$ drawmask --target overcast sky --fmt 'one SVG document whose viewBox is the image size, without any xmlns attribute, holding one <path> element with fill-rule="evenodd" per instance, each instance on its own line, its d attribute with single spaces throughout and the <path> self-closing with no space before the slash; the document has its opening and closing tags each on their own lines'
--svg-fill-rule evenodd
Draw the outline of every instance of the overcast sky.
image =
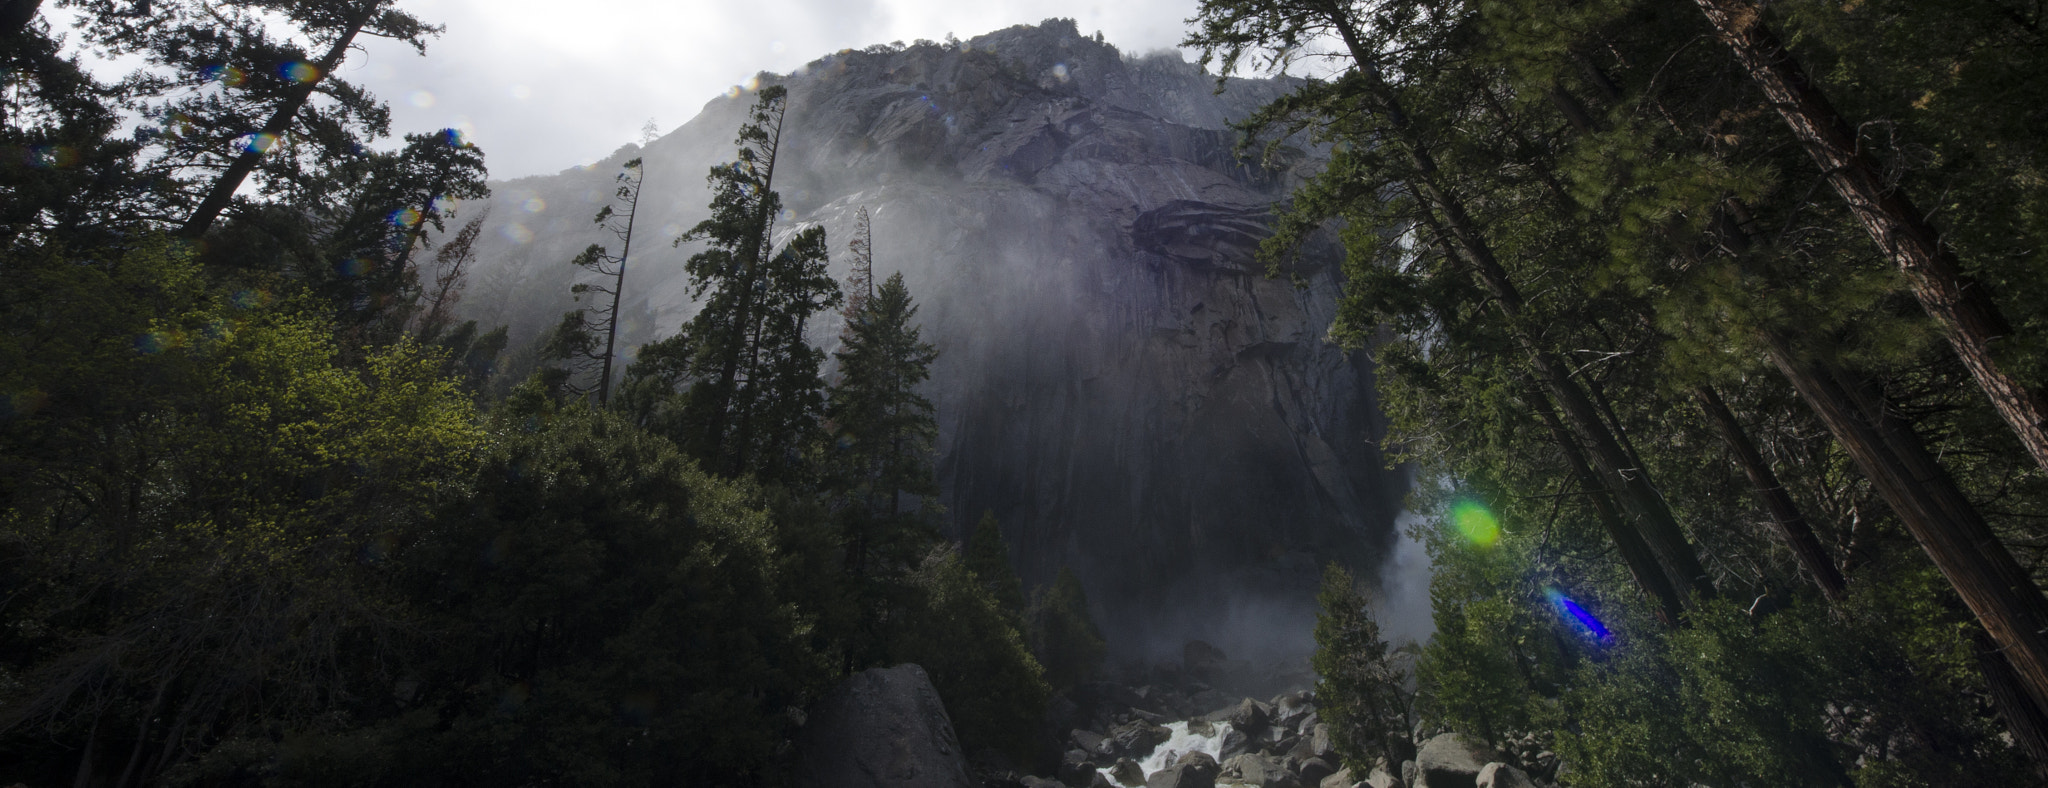
<svg viewBox="0 0 2048 788">
<path fill-rule="evenodd" d="M 664 2 L 657 0 L 401 0 L 399 6 L 447 29 L 421 57 L 407 47 L 376 41 L 351 57 L 342 72 L 388 102 L 394 110 L 394 134 L 450 127 L 462 128 L 486 153 L 494 180 L 549 173 L 596 160 L 633 140 L 651 117 L 664 134 L 693 117 L 705 102 L 760 71 L 783 73 L 833 51 L 895 41 L 942 40 L 949 32 L 963 39 L 1016 24 L 1034 24 L 1051 17 L 1072 17 L 1085 35 L 1100 30 L 1108 42 L 1134 55 L 1176 46 L 1199 0 L 998 0 L 744 0 Z"/>
</svg>

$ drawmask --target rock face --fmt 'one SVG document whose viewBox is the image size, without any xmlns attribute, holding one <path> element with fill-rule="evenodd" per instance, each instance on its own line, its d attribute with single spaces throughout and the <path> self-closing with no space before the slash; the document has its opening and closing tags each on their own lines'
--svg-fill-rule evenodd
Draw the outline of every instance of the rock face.
<svg viewBox="0 0 2048 788">
<path fill-rule="evenodd" d="M 924 670 L 911 663 L 884 669 L 870 669 L 848 679 L 815 706 L 797 742 L 796 784 L 805 788 L 970 788 L 972 784 L 948 714 Z"/>
<path fill-rule="evenodd" d="M 1286 278 L 1272 279 L 1252 256 L 1278 203 L 1314 164 L 1315 152 L 1288 146 L 1270 168 L 1236 159 L 1237 134 L 1226 126 L 1289 88 L 1275 81 L 1235 80 L 1218 96 L 1213 79 L 1173 54 L 1132 58 L 1054 19 L 949 44 L 847 51 L 817 60 L 790 76 L 762 75 L 791 91 L 775 184 L 789 211 L 775 226 L 782 239 L 808 223 L 826 226 L 842 278 L 855 210 L 871 210 L 877 276 L 902 271 L 920 306 L 924 335 L 941 349 L 927 394 L 939 411 L 942 502 L 958 536 L 990 509 L 1000 520 L 1026 584 L 1048 583 L 1062 566 L 1077 571 L 1115 648 L 1126 654 L 1173 647 L 1196 635 L 1247 658 L 1272 650 L 1306 652 L 1318 567 L 1332 557 L 1365 567 L 1390 543 L 1404 481 L 1383 467 L 1375 446 L 1382 433 L 1367 360 L 1323 342 L 1340 283 L 1335 245 L 1322 241 L 1288 264 Z M 697 249 L 667 242 L 706 215 L 705 171 L 735 154 L 732 139 L 754 95 L 741 89 L 643 149 L 630 145 L 593 167 L 495 184 L 485 244 L 464 304 L 471 318 L 514 325 L 515 347 L 569 310 L 570 257 L 600 237 L 591 223 L 624 159 L 644 156 L 646 177 L 620 338 L 627 348 L 673 333 L 695 310 L 680 263 Z M 817 342 L 836 345 L 836 315 L 814 325 Z"/>
</svg>

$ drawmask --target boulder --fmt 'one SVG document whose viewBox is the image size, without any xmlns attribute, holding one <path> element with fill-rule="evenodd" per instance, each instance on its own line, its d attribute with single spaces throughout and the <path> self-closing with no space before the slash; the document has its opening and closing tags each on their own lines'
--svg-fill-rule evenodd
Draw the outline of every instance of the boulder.
<svg viewBox="0 0 2048 788">
<path fill-rule="evenodd" d="M 964 756 L 944 706 L 923 668 L 913 664 L 866 670 L 842 682 L 815 706 L 797 740 L 795 777 L 797 786 L 824 788 L 970 788 L 975 784 L 970 780 Z"/>
<path fill-rule="evenodd" d="M 1326 776 L 1320 781 L 1319 788 L 1353 788 L 1357 783 L 1350 768 L 1346 767 Z"/>
<path fill-rule="evenodd" d="M 1109 772 L 1112 778 L 1119 784 L 1133 788 L 1137 788 L 1146 784 L 1146 777 L 1141 768 L 1135 761 L 1127 757 L 1120 758 L 1110 767 Z"/>
<path fill-rule="evenodd" d="M 1310 737 L 1310 749 L 1314 757 L 1330 758 L 1334 757 L 1334 746 L 1328 724 L 1318 723 L 1313 728 Z"/>
<path fill-rule="evenodd" d="M 1313 695 L 1307 691 L 1299 691 L 1276 697 L 1273 701 L 1273 710 L 1270 722 L 1277 725 L 1291 727 L 1299 723 L 1301 719 L 1314 712 Z"/>
<path fill-rule="evenodd" d="M 1024 776 L 1020 781 L 1024 788 L 1068 788 L 1064 782 L 1035 776 Z"/>
<path fill-rule="evenodd" d="M 1115 743 L 1117 754 L 1139 758 L 1146 756 L 1159 744 L 1171 739 L 1171 731 L 1165 727 L 1142 720 L 1136 720 L 1113 728 L 1110 733 L 1110 737 Z"/>
<path fill-rule="evenodd" d="M 1114 753 L 1114 745 L 1106 736 L 1083 729 L 1073 729 L 1070 733 L 1070 740 L 1074 746 L 1092 755 L 1110 756 Z"/>
<path fill-rule="evenodd" d="M 1402 764 L 1402 779 L 1405 784 L 1409 786 L 1418 786 L 1419 768 L 1415 760 L 1405 760 Z"/>
<path fill-rule="evenodd" d="M 1522 770 L 1507 764 L 1495 762 L 1486 764 L 1478 774 L 1475 783 L 1478 788 L 1535 788 L 1534 784 Z"/>
<path fill-rule="evenodd" d="M 1059 780 L 1069 785 L 1081 785 L 1088 782 L 1088 776 L 1096 773 L 1097 766 L 1090 760 L 1089 753 L 1079 749 L 1072 749 L 1064 754 L 1058 773 Z"/>
<path fill-rule="evenodd" d="M 1177 763 L 1172 766 L 1154 773 L 1148 777 L 1145 783 L 1146 788 L 1215 788 L 1216 779 L 1220 769 L 1216 761 L 1205 753 L 1193 752 L 1181 757 Z"/>
<path fill-rule="evenodd" d="M 1224 762 L 1219 773 L 1219 780 L 1230 783 L 1263 788 L 1280 788 L 1284 786 L 1299 786 L 1300 782 L 1295 775 L 1286 769 L 1286 764 L 1279 759 L 1254 753 L 1246 753 L 1231 757 Z"/>
<path fill-rule="evenodd" d="M 1298 772 L 1303 783 L 1311 785 L 1320 785 L 1323 779 L 1338 772 L 1336 766 L 1328 760 L 1318 757 L 1313 757 L 1301 761 Z"/>
<path fill-rule="evenodd" d="M 1233 728 L 1250 733 L 1257 732 L 1267 727 L 1269 716 L 1268 710 L 1260 703 L 1249 698 L 1245 698 L 1235 705 L 1218 709 L 1207 714 L 1205 718 L 1212 721 L 1229 722 Z"/>
<path fill-rule="evenodd" d="M 1251 741 L 1247 735 L 1233 726 L 1225 732 L 1221 738 L 1220 756 L 1226 760 L 1236 755 L 1250 751 Z"/>
<path fill-rule="evenodd" d="M 1383 765 L 1377 765 L 1368 775 L 1363 784 L 1375 788 L 1407 788 L 1405 781 L 1401 778 L 1394 775 Z"/>
<path fill-rule="evenodd" d="M 1475 788 L 1478 775 L 1484 765 L 1494 760 L 1491 749 L 1477 739 L 1456 733 L 1445 733 L 1430 739 L 1421 749 L 1417 757 L 1417 779 L 1412 783 L 1418 788 Z"/>
</svg>

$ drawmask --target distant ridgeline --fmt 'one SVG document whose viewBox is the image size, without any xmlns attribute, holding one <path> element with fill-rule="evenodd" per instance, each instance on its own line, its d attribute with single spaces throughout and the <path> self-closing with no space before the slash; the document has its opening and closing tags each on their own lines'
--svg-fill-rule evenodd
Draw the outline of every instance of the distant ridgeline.
<svg viewBox="0 0 2048 788">
<path fill-rule="evenodd" d="M 465 316 L 511 327 L 514 351 L 540 334 L 567 308 L 575 252 L 604 237 L 590 221 L 626 160 L 644 160 L 639 242 L 619 322 L 624 349 L 672 334 L 696 310 L 681 263 L 696 248 L 666 243 L 706 216 L 706 169 L 733 156 L 732 136 L 760 87 L 780 83 L 791 94 L 775 183 L 788 211 L 777 223 L 778 243 L 809 224 L 826 227 L 840 278 L 856 209 L 871 210 L 876 277 L 900 271 L 919 300 L 925 336 L 940 348 L 927 393 L 938 409 L 941 499 L 956 537 L 989 509 L 1001 520 L 1026 584 L 1046 584 L 1064 566 L 1081 576 L 1116 651 L 1176 649 L 1188 638 L 1205 637 L 1235 654 L 1306 653 L 1317 569 L 1332 557 L 1371 571 L 1390 541 L 1405 481 L 1384 467 L 1376 448 L 1381 431 L 1368 360 L 1323 342 L 1339 285 L 1335 244 L 1312 245 L 1277 279 L 1251 258 L 1277 203 L 1320 165 L 1312 150 L 1287 146 L 1268 162 L 1236 156 L 1239 134 L 1227 126 L 1291 88 L 1278 80 L 1231 80 L 1225 90 L 1175 53 L 1133 58 L 1057 19 L 953 43 L 871 47 L 822 57 L 789 76 L 765 75 L 712 102 L 676 131 L 587 167 L 495 184 Z M 813 339 L 832 350 L 840 327 L 817 323 Z M 1272 632 L 1291 632 L 1298 642 L 1274 643 Z"/>
</svg>

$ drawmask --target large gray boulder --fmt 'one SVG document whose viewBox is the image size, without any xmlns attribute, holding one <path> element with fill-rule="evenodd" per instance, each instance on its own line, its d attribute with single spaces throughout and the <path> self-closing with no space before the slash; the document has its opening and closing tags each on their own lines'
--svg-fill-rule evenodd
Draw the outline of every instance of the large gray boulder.
<svg viewBox="0 0 2048 788">
<path fill-rule="evenodd" d="M 1445 733 L 1430 739 L 1421 749 L 1416 758 L 1417 770 L 1416 788 L 1476 788 L 1478 775 L 1485 765 L 1495 759 L 1491 748 L 1477 739 L 1457 733 Z"/>
<path fill-rule="evenodd" d="M 868 670 L 847 679 L 816 705 L 797 741 L 796 784 L 804 788 L 971 788 L 966 763 L 945 707 L 924 670 L 913 663 Z"/>
<path fill-rule="evenodd" d="M 1288 788 L 1301 786 L 1298 776 L 1287 770 L 1285 763 L 1278 758 L 1254 753 L 1244 753 L 1226 759 L 1221 766 L 1218 782 L 1232 785 L 1255 786 L 1261 788 Z"/>
</svg>

